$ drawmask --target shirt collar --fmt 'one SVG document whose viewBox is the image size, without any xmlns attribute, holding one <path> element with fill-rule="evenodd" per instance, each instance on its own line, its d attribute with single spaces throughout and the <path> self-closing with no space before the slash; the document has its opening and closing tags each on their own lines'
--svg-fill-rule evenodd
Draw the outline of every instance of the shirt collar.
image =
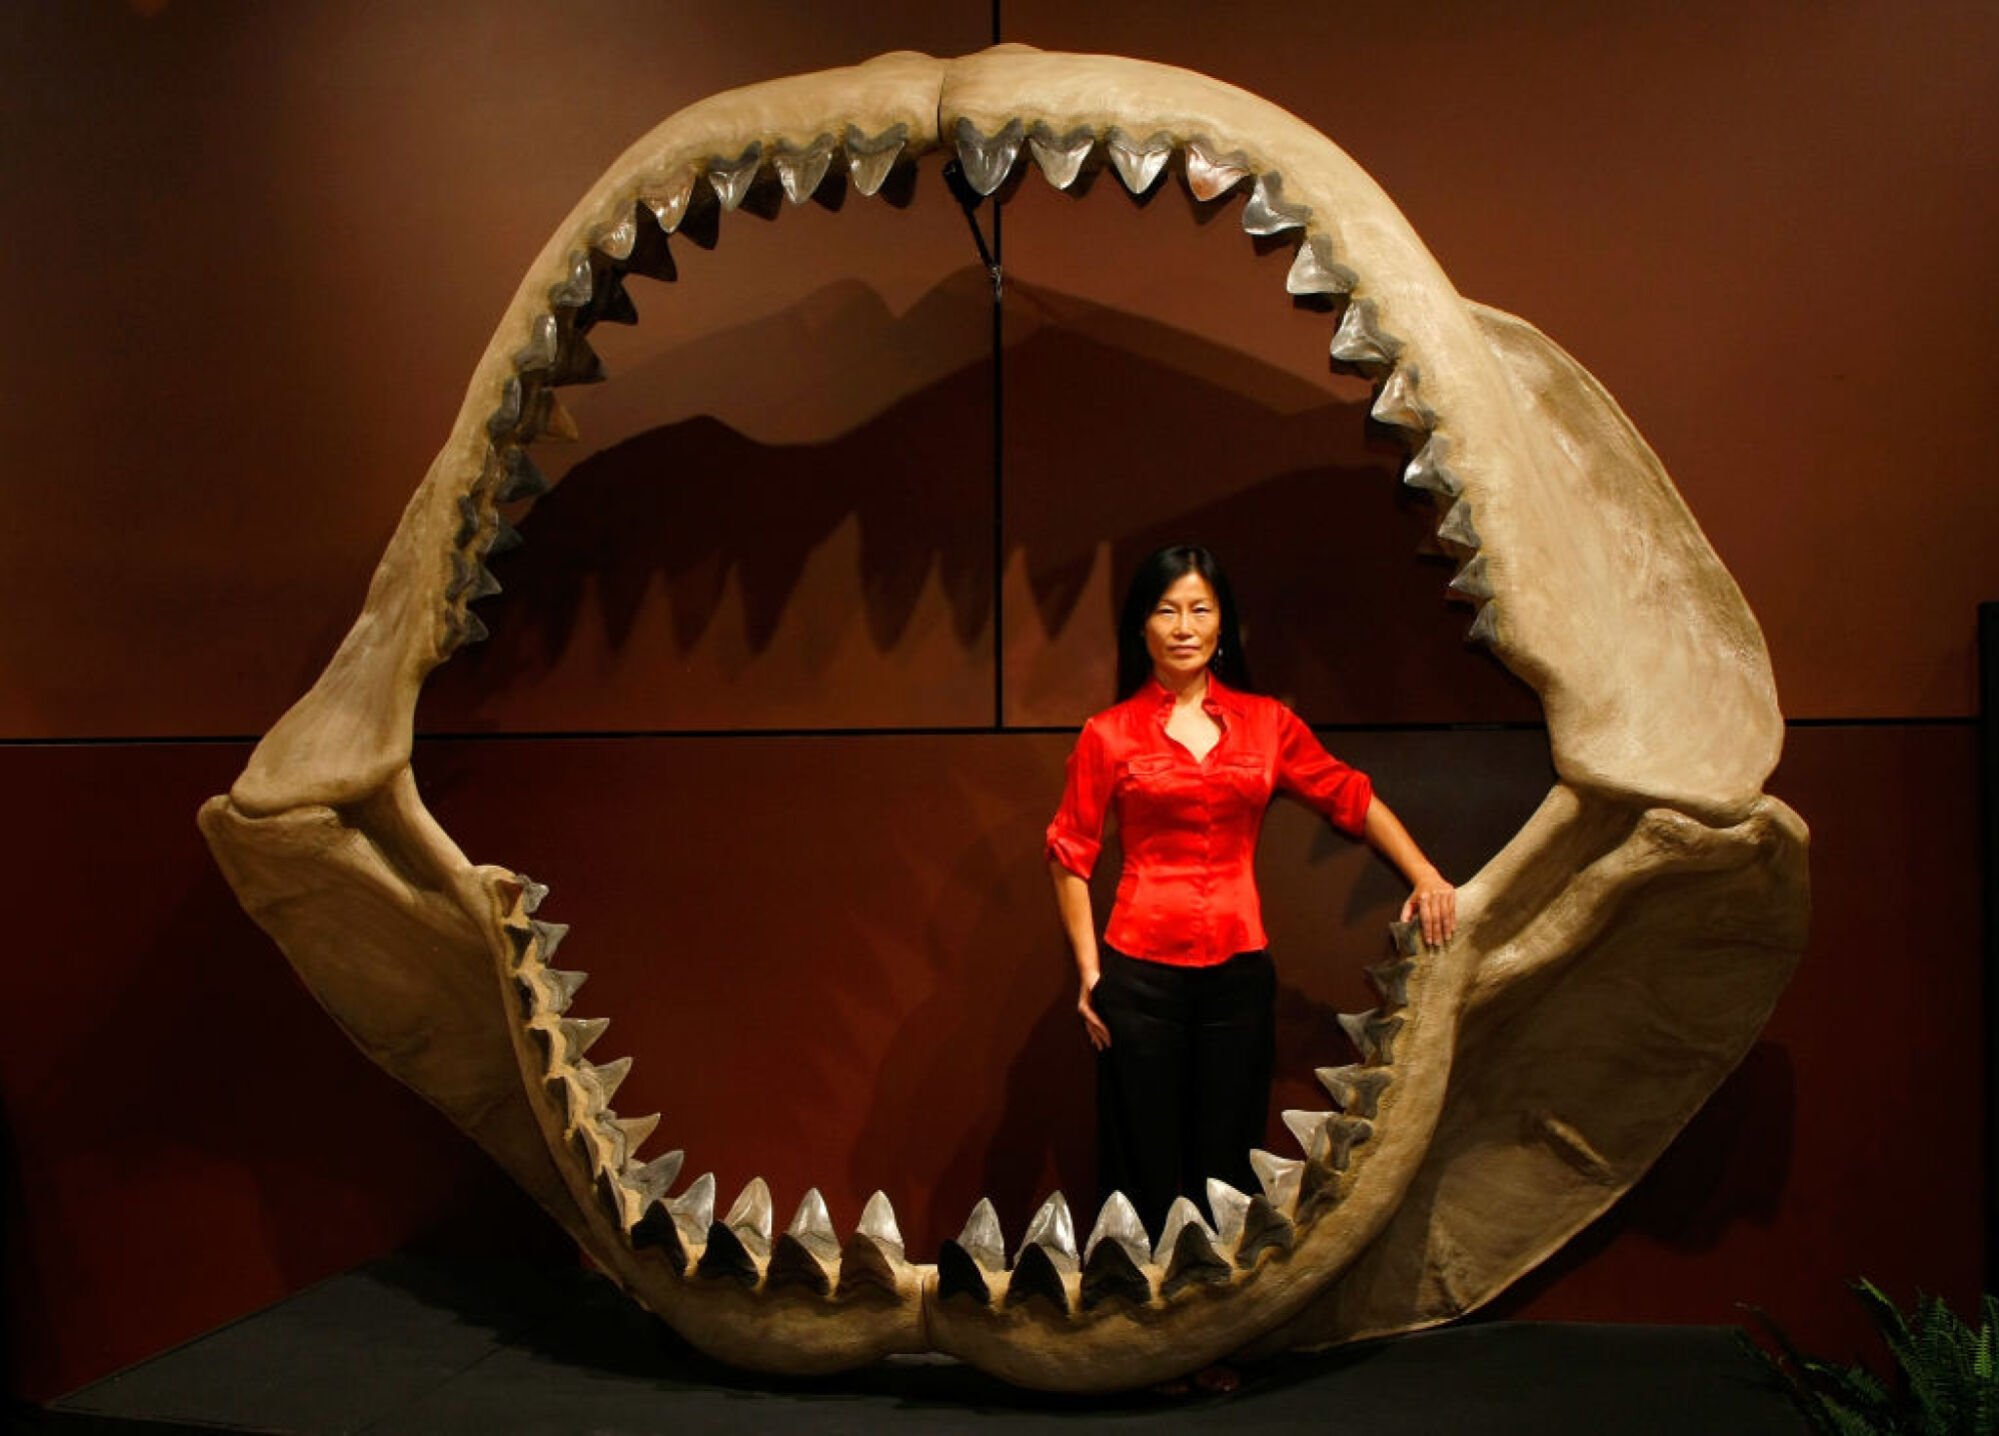
<svg viewBox="0 0 1999 1436">
<path fill-rule="evenodd" d="M 1236 691 L 1226 686 L 1210 666 L 1207 676 L 1207 692 L 1202 703 L 1205 709 L 1236 715 L 1240 708 Z M 1170 708 L 1175 700 L 1173 693 L 1162 685 L 1155 675 L 1149 675 L 1140 691 L 1149 701 L 1149 706 L 1162 710 Z"/>
</svg>

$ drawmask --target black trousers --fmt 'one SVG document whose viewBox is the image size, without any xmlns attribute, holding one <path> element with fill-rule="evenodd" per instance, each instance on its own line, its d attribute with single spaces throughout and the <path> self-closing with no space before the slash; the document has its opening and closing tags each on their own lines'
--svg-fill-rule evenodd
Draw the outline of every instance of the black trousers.
<svg viewBox="0 0 1999 1436">
<path fill-rule="evenodd" d="M 1173 1199 L 1186 1194 L 1210 1217 L 1204 1184 L 1211 1175 L 1251 1194 L 1259 1190 L 1247 1153 L 1264 1141 L 1274 1056 L 1274 969 L 1267 951 L 1239 953 L 1218 966 L 1187 968 L 1140 960 L 1104 947 L 1092 1003 L 1111 1034 L 1111 1046 L 1098 1055 L 1099 1197 L 1122 1190 L 1156 1239 Z"/>
</svg>

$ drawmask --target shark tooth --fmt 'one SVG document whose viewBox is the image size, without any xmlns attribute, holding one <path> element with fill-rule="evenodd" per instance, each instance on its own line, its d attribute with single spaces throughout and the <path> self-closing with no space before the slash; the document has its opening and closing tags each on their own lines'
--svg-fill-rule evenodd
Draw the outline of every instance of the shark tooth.
<svg viewBox="0 0 1999 1436">
<path fill-rule="evenodd" d="M 1213 1234 L 1199 1208 L 1190 1198 L 1182 1196 L 1176 1198 L 1168 1210 L 1158 1239 L 1153 1248 L 1153 1259 L 1155 1263 L 1163 1262 L 1171 1252 L 1183 1229 L 1190 1224 L 1196 1226 L 1209 1235 Z"/>
<path fill-rule="evenodd" d="M 1250 1270 L 1262 1253 L 1268 1250 L 1288 1250 L 1295 1242 L 1295 1228 L 1289 1218 L 1277 1209 L 1264 1197 L 1260 1196 L 1251 1199 L 1244 1213 L 1242 1235 L 1235 1251 L 1234 1262 L 1239 1269 Z"/>
<path fill-rule="evenodd" d="M 1415 364 L 1404 364 L 1394 369 L 1384 381 L 1370 411 L 1374 419 L 1387 425 L 1426 433 L 1435 426 L 1435 414 L 1418 397 L 1420 374 Z"/>
<path fill-rule="evenodd" d="M 545 900 L 550 890 L 549 886 L 535 881 L 523 874 L 515 874 L 521 886 L 521 903 L 525 912 L 530 915 L 536 912 Z"/>
<path fill-rule="evenodd" d="M 486 430 L 489 437 L 497 441 L 505 437 L 518 425 L 522 413 L 523 393 L 520 378 L 517 374 L 508 376 L 502 385 L 500 401 L 487 420 Z"/>
<path fill-rule="evenodd" d="M 991 1199 L 982 1198 L 974 1207 L 955 1242 L 982 1267 L 989 1271 L 1003 1270 L 1005 1266 L 1003 1234 Z"/>
<path fill-rule="evenodd" d="M 1483 643 L 1490 645 L 1496 644 L 1498 640 L 1497 623 L 1498 619 L 1496 602 L 1488 602 L 1480 610 L 1467 634 L 1467 641 Z"/>
<path fill-rule="evenodd" d="M 631 1069 L 632 1060 L 628 1055 L 599 1066 L 584 1062 L 576 1063 L 577 1069 L 594 1081 L 601 1094 L 603 1104 L 608 1106 Z"/>
<path fill-rule="evenodd" d="M 666 1208 L 683 1236 L 690 1240 L 700 1237 L 709 1230 L 713 1223 L 716 1183 L 712 1173 L 704 1173 L 693 1182 L 684 1194 L 667 1202 Z"/>
<path fill-rule="evenodd" d="M 657 1249 L 673 1270 L 685 1274 L 687 1266 L 687 1242 L 666 1202 L 654 1199 L 645 1208 L 638 1222 L 633 1225 L 629 1234 L 630 1243 L 635 1250 Z"/>
<path fill-rule="evenodd" d="M 1206 1186 L 1209 1210 L 1214 1219 L 1218 1244 L 1224 1247 L 1233 1247 L 1241 1236 L 1246 1210 L 1251 1200 L 1249 1196 L 1217 1178 L 1208 1178 Z"/>
<path fill-rule="evenodd" d="M 1393 1043 L 1403 1024 L 1402 1017 L 1385 1015 L 1375 1009 L 1360 1014 L 1338 1013 L 1338 1021 L 1368 1066 L 1385 1066 L 1393 1063 Z"/>
<path fill-rule="evenodd" d="M 723 1221 L 723 1225 L 740 1235 L 767 1248 L 772 1235 L 772 1199 L 767 1183 L 760 1177 L 753 1177 L 741 1191 Z"/>
<path fill-rule="evenodd" d="M 557 357 L 556 363 L 549 371 L 546 383 L 557 386 L 601 383 L 609 376 L 600 357 L 581 332 L 572 331 Z"/>
<path fill-rule="evenodd" d="M 1330 1111 L 1310 1111 L 1294 1109 L 1281 1112 L 1282 1120 L 1308 1158 L 1312 1155 L 1323 1129 L 1337 1114 Z"/>
<path fill-rule="evenodd" d="M 1016 1264 L 1030 1248 L 1038 1247 L 1046 1249 L 1051 1257 L 1059 1258 L 1065 1270 L 1074 1270 L 1078 1255 L 1072 1217 L 1064 1195 L 1058 1190 L 1048 1198 L 1030 1221 L 1020 1251 L 1016 1255 Z"/>
<path fill-rule="evenodd" d="M 1404 472 L 1403 481 L 1405 485 L 1437 495 L 1446 500 L 1456 500 L 1463 492 L 1462 483 L 1446 464 L 1449 442 L 1444 436 L 1433 434 L 1411 460 Z"/>
<path fill-rule="evenodd" d="M 983 1306 L 991 1300 L 987 1276 L 1004 1270 L 1004 1239 L 991 1199 L 982 1198 L 975 1206 L 957 1238 L 946 1240 L 940 1247 L 938 1266 L 939 1299 L 965 1295 Z"/>
<path fill-rule="evenodd" d="M 1232 1266 L 1216 1251 L 1215 1240 L 1203 1223 L 1193 1221 L 1186 1224 L 1177 1231 L 1166 1252 L 1160 1295 L 1169 1300 L 1188 1287 L 1226 1283 L 1232 1276 Z"/>
<path fill-rule="evenodd" d="M 542 496 L 551 491 L 553 486 L 523 448 L 509 445 L 501 454 L 501 479 L 495 494 L 496 503 L 511 503 Z"/>
<path fill-rule="evenodd" d="M 450 619 L 449 640 L 450 646 L 456 648 L 483 641 L 491 635 L 488 628 L 476 614 L 467 611 Z"/>
<path fill-rule="evenodd" d="M 1418 955 L 1422 948 L 1420 921 L 1410 920 L 1393 922 L 1389 924 L 1390 935 L 1399 954 L 1410 956 Z"/>
<path fill-rule="evenodd" d="M 1123 1247 L 1136 1263 L 1143 1263 L 1149 1259 L 1150 1240 L 1134 1207 L 1122 1192 L 1114 1192 L 1104 1203 L 1083 1250 L 1083 1256 L 1086 1263 L 1103 1241 L 1112 1241 Z"/>
<path fill-rule="evenodd" d="M 695 177 L 690 169 L 655 192 L 650 192 L 641 196 L 641 201 L 652 213 L 661 232 L 670 234 L 678 228 L 688 209 L 694 192 Z"/>
<path fill-rule="evenodd" d="M 548 291 L 549 302 L 553 307 L 576 309 L 587 305 L 592 298 L 594 281 L 592 264 L 586 253 L 575 253 L 570 256 L 569 266 L 564 278 Z"/>
<path fill-rule="evenodd" d="M 491 539 L 486 550 L 489 556 L 503 554 L 518 548 L 522 545 L 523 540 L 517 528 L 503 516 L 496 515 Z"/>
<path fill-rule="evenodd" d="M 637 225 L 632 215 L 628 211 L 621 219 L 599 230 L 593 241 L 593 247 L 613 260 L 622 262 L 630 258 L 637 239 Z"/>
<path fill-rule="evenodd" d="M 761 141 L 751 141 L 736 159 L 713 155 L 707 162 L 707 177 L 724 211 L 734 211 L 748 194 L 760 167 L 763 150 Z"/>
<path fill-rule="evenodd" d="M 1491 599 L 1494 593 L 1488 572 L 1486 555 L 1481 552 L 1472 557 L 1454 576 L 1448 586 L 1453 591 L 1480 602 Z"/>
<path fill-rule="evenodd" d="M 1172 136 L 1163 131 L 1156 132 L 1142 142 L 1135 141 L 1124 131 L 1114 127 L 1106 135 L 1106 148 L 1113 165 L 1127 189 L 1134 195 L 1141 195 L 1150 189 L 1172 155 L 1174 147 Z"/>
<path fill-rule="evenodd" d="M 1310 215 L 1309 207 L 1284 201 L 1282 194 L 1282 175 L 1275 171 L 1268 171 L 1257 176 L 1251 196 L 1242 213 L 1242 224 L 1245 231 L 1253 235 L 1267 236 L 1303 226 Z"/>
<path fill-rule="evenodd" d="M 880 135 L 870 138 L 865 136 L 853 125 L 848 125 L 843 136 L 843 146 L 847 154 L 850 180 L 856 190 L 863 196 L 874 196 L 886 180 L 907 139 L 907 125 L 899 123 Z"/>
<path fill-rule="evenodd" d="M 804 150 L 794 150 L 780 143 L 774 157 L 774 164 L 781 184 L 790 203 L 797 205 L 810 198 L 823 180 L 830 166 L 834 141 L 831 133 L 821 133 Z"/>
<path fill-rule="evenodd" d="M 1350 292 L 1359 279 L 1356 273 L 1333 259 L 1329 235 L 1310 235 L 1298 250 L 1286 280 L 1287 292 L 1294 295 L 1343 294 Z"/>
<path fill-rule="evenodd" d="M 771 1243 L 771 1199 L 767 1183 L 755 1176 L 742 1190 L 725 1218 L 710 1223 L 707 1242 L 696 1270 L 705 1277 L 730 1277 L 753 1287 L 762 1275 L 760 1263 L 769 1258 Z"/>
<path fill-rule="evenodd" d="M 559 1020 L 558 1028 L 565 1042 L 568 1057 L 572 1062 L 585 1055 L 608 1028 L 610 1019 L 606 1017 L 579 1019 L 564 1017 Z"/>
<path fill-rule="evenodd" d="M 768 1284 L 772 1287 L 802 1286 L 822 1296 L 831 1292 L 839 1258 L 839 1244 L 826 1206 L 817 1188 L 808 1190 L 787 1230 L 777 1239 L 769 1265 Z"/>
<path fill-rule="evenodd" d="M 1185 151 L 1185 172 L 1189 188 L 1197 200 L 1207 202 L 1218 198 L 1233 188 L 1249 175 L 1251 166 L 1239 150 L 1227 156 L 1216 156 L 1204 140 L 1198 139 L 1190 142 Z"/>
<path fill-rule="evenodd" d="M 550 962 L 570 931 L 570 924 L 552 923 L 536 919 L 531 923 L 537 942 L 538 954 L 544 963 Z"/>
<path fill-rule="evenodd" d="M 630 326 L 639 323 L 639 313 L 623 283 L 614 272 L 605 271 L 586 316 L 579 316 L 579 324 L 607 322 Z"/>
<path fill-rule="evenodd" d="M 1408 983 L 1416 968 L 1415 960 L 1408 958 L 1400 958 L 1394 961 L 1372 964 L 1365 968 L 1365 974 L 1382 997 L 1384 1009 L 1396 1009 L 1408 1006 Z"/>
<path fill-rule="evenodd" d="M 545 439 L 564 442 L 573 442 L 581 436 L 575 420 L 552 389 L 543 389 L 537 397 L 533 410 L 533 422 L 522 439 Z"/>
<path fill-rule="evenodd" d="M 483 564 L 475 564 L 465 602 L 476 602 L 502 593 L 502 587 L 498 581 Z"/>
<path fill-rule="evenodd" d="M 1316 1076 L 1331 1098 L 1349 1115 L 1371 1119 L 1377 1116 L 1380 1095 L 1393 1081 L 1391 1074 L 1386 1069 L 1349 1065 L 1316 1069 Z"/>
<path fill-rule="evenodd" d="M 1152 1288 L 1150 1278 L 1126 1247 L 1115 1241 L 1108 1241 L 1099 1245 L 1084 1262 L 1079 1285 L 1080 1304 L 1083 1310 L 1090 1310 L 1107 1301 L 1117 1300 L 1134 1305 L 1145 1305 L 1152 1300 Z"/>
<path fill-rule="evenodd" d="M 549 370 L 555 364 L 559 351 L 559 324 L 552 314 L 538 314 L 530 323 L 527 342 L 512 358 L 512 368 L 521 373 Z"/>
<path fill-rule="evenodd" d="M 1357 367 L 1390 363 L 1400 350 L 1400 343 L 1380 331 L 1374 300 L 1352 299 L 1346 307 L 1330 345 L 1331 358 Z"/>
<path fill-rule="evenodd" d="M 539 976 L 547 995 L 546 1010 L 553 1013 L 561 1013 L 566 1011 L 578 990 L 588 978 L 588 973 L 580 970 L 568 970 L 545 968 Z"/>
<path fill-rule="evenodd" d="M 1009 1276 L 1004 1305 L 1010 1309 L 1039 1298 L 1063 1313 L 1070 1311 L 1069 1289 L 1063 1273 L 1076 1270 L 1074 1257 L 1062 1258 L 1045 1245 L 1029 1244 L 1022 1249 Z"/>
<path fill-rule="evenodd" d="M 678 1176 L 684 1162 L 684 1153 L 677 1149 L 645 1163 L 627 1166 L 625 1177 L 628 1185 L 632 1187 L 648 1205 L 664 1196 Z M 633 1140 L 630 1145 L 635 1149 L 639 1140 Z"/>
<path fill-rule="evenodd" d="M 1066 190 L 1076 179 L 1095 142 L 1094 132 L 1089 127 L 1077 127 L 1059 138 L 1045 122 L 1037 122 L 1027 136 L 1030 152 L 1047 181 L 1058 190 Z"/>
<path fill-rule="evenodd" d="M 1299 1160 L 1282 1158 L 1261 1149 L 1253 1149 L 1249 1155 L 1251 1165 L 1263 1189 L 1263 1198 L 1273 1210 L 1286 1214 L 1294 1209 L 1301 1185 L 1304 1163 Z"/>
<path fill-rule="evenodd" d="M 816 1187 L 807 1190 L 785 1234 L 801 1242 L 822 1258 L 829 1259 L 837 1254 L 839 1243 L 827 1206 L 820 1191 Z"/>
<path fill-rule="evenodd" d="M 953 136 L 962 170 L 968 183 L 980 195 L 991 195 L 1005 182 L 1022 145 L 1024 133 L 1022 122 L 1017 118 L 1011 120 L 992 136 L 982 134 L 968 117 L 960 117 L 954 129 Z"/>
<path fill-rule="evenodd" d="M 856 1231 L 899 1257 L 904 1252 L 904 1244 L 890 1200 L 884 1192 L 877 1190 L 865 1205 Z"/>
<path fill-rule="evenodd" d="M 1320 1131 L 1320 1150 L 1314 1153 L 1314 1160 L 1337 1172 L 1345 1171 L 1350 1167 L 1352 1149 L 1367 1142 L 1371 1136 L 1373 1129 L 1370 1123 L 1353 1116 L 1341 1116 L 1324 1123 Z"/>
<path fill-rule="evenodd" d="M 1437 530 L 1437 537 L 1445 544 L 1467 552 L 1475 551 L 1483 545 L 1473 523 L 1472 508 L 1469 500 L 1460 499 L 1452 505 L 1443 522 Z"/>
</svg>

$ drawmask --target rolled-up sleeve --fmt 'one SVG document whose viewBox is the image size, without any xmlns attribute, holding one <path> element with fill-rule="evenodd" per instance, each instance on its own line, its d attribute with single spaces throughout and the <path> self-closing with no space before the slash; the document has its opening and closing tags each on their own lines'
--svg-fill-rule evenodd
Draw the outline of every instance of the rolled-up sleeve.
<svg viewBox="0 0 1999 1436">
<path fill-rule="evenodd" d="M 1046 830 L 1045 852 L 1048 860 L 1087 880 L 1098 856 L 1113 779 L 1107 748 L 1094 722 L 1086 724 L 1068 758 L 1065 786 L 1059 808 Z"/>
<path fill-rule="evenodd" d="M 1297 796 L 1348 835 L 1361 837 L 1373 793 L 1370 777 L 1329 754 L 1307 725 L 1286 708 L 1279 720 L 1279 737 L 1275 779 L 1278 787 Z"/>
</svg>

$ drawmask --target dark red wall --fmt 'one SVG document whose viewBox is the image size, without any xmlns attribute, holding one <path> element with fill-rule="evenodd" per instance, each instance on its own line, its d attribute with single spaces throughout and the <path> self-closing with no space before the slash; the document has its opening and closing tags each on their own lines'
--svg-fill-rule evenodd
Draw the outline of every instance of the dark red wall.
<svg viewBox="0 0 1999 1436">
<path fill-rule="evenodd" d="M 1073 723 L 1103 699 L 1115 581 L 1154 542 L 1196 532 L 1233 560 L 1263 677 L 1374 775 L 1451 872 L 1475 871 L 1547 787 L 1546 739 L 1532 725 L 1532 697 L 1462 644 L 1389 450 L 1363 432 L 1361 391 L 1325 371 L 1323 320 L 1284 301 L 1283 265 L 1168 184 L 1141 206 L 1108 178 L 1077 199 L 1025 182 L 1005 206 L 1002 349 L 969 235 L 931 162 L 908 200 L 728 217 L 716 247 L 678 246 L 679 281 L 633 286 L 646 323 L 604 345 L 615 379 L 575 403 L 587 439 L 504 568 L 490 644 L 441 672 L 426 700 L 416 766 L 428 802 L 470 854 L 546 878 L 614 1047 L 640 1058 L 627 1092 L 729 1190 L 761 1172 L 786 1204 L 815 1182 L 843 1222 L 885 1184 L 919 1247 L 950 1231 L 982 1191 L 1016 1230 L 1048 1186 L 1088 1187 L 1087 1067 L 1037 847 Z M 10 796 L 16 1014 L 0 1052 L 13 1380 L 31 1396 L 62 1391 L 366 1258 L 415 1241 L 558 1250 L 560 1238 L 445 1124 L 350 1051 L 214 873 L 191 820 L 328 656 L 521 268 L 575 197 L 637 132 L 711 90 L 908 46 L 958 54 L 989 38 L 986 5 L 829 9 L 729 6 L 17 6 L 0 15 L 0 188 L 16 238 L 0 268 L 17 342 L 3 351 L 8 524 L 0 527 L 0 788 Z M 1532 1317 L 1729 1322 L 1751 1300 L 1829 1350 L 1860 1344 L 1842 1277 L 1969 1298 L 1981 1271 L 1972 603 L 1993 596 L 1999 508 L 1985 501 L 1993 118 L 1999 21 L 1979 7 L 1693 5 L 1657 17 L 1586 5 L 1355 10 L 1008 2 L 1006 38 L 1143 55 L 1201 68 L 1289 105 L 1383 180 L 1465 293 L 1532 319 L 1601 376 L 1656 446 L 1764 623 L 1793 729 L 1773 789 L 1813 824 L 1814 938 L 1796 982 L 1752 1057 L 1633 1195 L 1505 1303 Z M 1259 862 L 1285 977 L 1281 1104 L 1297 1102 L 1398 896 L 1392 873 L 1280 805 Z"/>
</svg>

